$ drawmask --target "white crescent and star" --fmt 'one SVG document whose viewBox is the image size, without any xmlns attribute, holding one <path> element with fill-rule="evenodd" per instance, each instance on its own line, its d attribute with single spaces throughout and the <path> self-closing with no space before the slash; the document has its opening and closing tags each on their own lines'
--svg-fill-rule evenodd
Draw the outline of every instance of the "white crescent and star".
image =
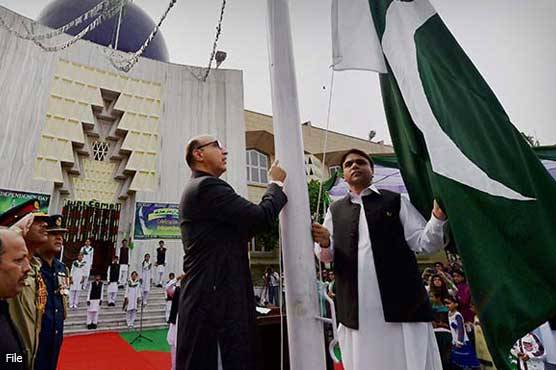
<svg viewBox="0 0 556 370">
<path fill-rule="evenodd" d="M 434 115 L 426 96 L 420 77 L 417 61 L 417 54 L 414 36 L 417 30 L 429 19 L 437 13 L 427 0 L 415 0 L 411 2 L 403 1 L 393 1 L 387 10 L 385 31 L 382 40 L 382 48 L 394 74 L 407 107 L 416 125 L 423 134 L 427 147 L 433 171 L 438 174 L 491 195 L 516 200 L 527 201 L 536 199 L 523 195 L 491 177 L 480 168 L 463 153 L 443 130 Z"/>
</svg>

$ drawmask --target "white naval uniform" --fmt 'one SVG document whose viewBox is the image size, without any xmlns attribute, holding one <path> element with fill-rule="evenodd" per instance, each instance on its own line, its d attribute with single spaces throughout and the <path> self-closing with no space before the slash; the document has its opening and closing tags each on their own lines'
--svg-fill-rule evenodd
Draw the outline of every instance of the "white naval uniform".
<svg viewBox="0 0 556 370">
<path fill-rule="evenodd" d="M 139 280 L 128 280 L 125 289 L 125 293 L 124 297 L 128 299 L 126 311 L 126 320 L 128 327 L 133 327 L 135 322 L 138 305 L 138 299 L 140 302 L 142 295 L 142 289 L 141 284 Z"/>
<path fill-rule="evenodd" d="M 88 289 L 90 273 L 92 266 L 94 254 L 94 249 L 92 246 L 86 247 L 88 246 L 83 246 L 80 250 L 80 251 L 84 256 L 85 266 L 83 275 L 84 277 L 83 289 Z"/>
<path fill-rule="evenodd" d="M 79 293 L 82 287 L 82 281 L 84 274 L 85 266 L 85 262 L 76 260 L 72 263 L 70 277 L 71 275 L 72 282 L 70 287 L 69 308 L 77 308 L 79 301 Z"/>
<path fill-rule="evenodd" d="M 360 205 L 358 255 L 359 330 L 349 328 L 339 324 L 338 332 L 343 365 L 346 370 L 381 370 L 385 369 L 406 370 L 442 370 L 439 352 L 434 332 L 431 323 L 426 322 L 408 323 L 393 323 L 385 321 L 373 256 L 368 226 L 360 196 L 350 193 L 351 201 Z M 441 249 L 445 246 L 443 227 L 445 222 L 432 217 L 428 224 L 407 198 L 401 195 L 400 221 L 403 226 L 405 239 L 410 249 L 417 253 L 431 253 Z M 331 242 L 327 254 L 323 254 L 322 262 L 331 262 L 334 252 L 332 240 L 333 228 L 330 210 L 326 214 L 324 225 L 331 234 Z M 380 192 L 372 185 L 362 192 L 363 197 L 371 191 Z M 315 243 L 315 253 L 320 260 L 322 248 Z M 331 258 L 325 258 L 328 254 Z"/>
<path fill-rule="evenodd" d="M 142 262 L 141 273 L 141 278 L 142 282 L 141 282 L 143 294 L 143 301 L 146 306 L 147 304 L 148 296 L 150 291 L 152 276 L 152 264 L 149 260 L 149 262 L 144 261 Z"/>
</svg>

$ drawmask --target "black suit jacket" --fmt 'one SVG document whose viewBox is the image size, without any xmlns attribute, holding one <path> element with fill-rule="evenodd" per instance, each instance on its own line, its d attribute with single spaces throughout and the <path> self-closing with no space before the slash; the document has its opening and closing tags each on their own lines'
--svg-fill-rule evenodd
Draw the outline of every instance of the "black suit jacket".
<svg viewBox="0 0 556 370">
<path fill-rule="evenodd" d="M 182 238 L 184 249 L 184 270 L 186 278 L 182 284 L 178 319 L 177 370 L 217 370 L 217 342 L 220 347 L 222 358 L 227 370 L 250 370 L 257 369 L 255 362 L 255 310 L 253 289 L 249 264 L 247 243 L 256 233 L 270 229 L 287 200 L 281 188 L 271 183 L 259 205 L 254 204 L 238 195 L 228 183 L 205 173 L 194 172 L 183 193 L 180 205 L 180 218 Z"/>
</svg>

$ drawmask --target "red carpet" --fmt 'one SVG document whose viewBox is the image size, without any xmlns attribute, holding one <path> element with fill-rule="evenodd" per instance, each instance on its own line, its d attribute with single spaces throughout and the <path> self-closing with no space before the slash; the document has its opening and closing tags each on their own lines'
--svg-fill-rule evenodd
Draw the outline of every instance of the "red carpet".
<svg viewBox="0 0 556 370">
<path fill-rule="evenodd" d="M 58 366 L 58 370 L 165 370 L 170 369 L 170 353 L 146 351 L 137 352 L 117 333 L 107 333 L 88 335 L 72 336 L 64 338 Z"/>
</svg>

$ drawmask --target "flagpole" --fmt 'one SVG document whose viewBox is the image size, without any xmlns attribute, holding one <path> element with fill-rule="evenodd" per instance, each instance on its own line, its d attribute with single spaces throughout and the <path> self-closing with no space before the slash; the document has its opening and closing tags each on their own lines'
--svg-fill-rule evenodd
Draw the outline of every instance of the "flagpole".
<svg viewBox="0 0 556 370">
<path fill-rule="evenodd" d="M 284 271 L 286 286 L 286 302 L 290 369 L 321 370 L 326 368 L 325 359 L 323 327 L 321 322 L 315 318 L 320 315 L 318 302 L 315 264 L 312 239 L 310 233 L 310 214 L 307 185 L 304 162 L 304 156 L 294 63 L 288 0 L 268 0 L 268 13 L 267 17 L 270 72 L 276 157 L 287 171 L 286 190 L 288 202 L 280 216 L 281 237 L 283 248 Z"/>
</svg>

